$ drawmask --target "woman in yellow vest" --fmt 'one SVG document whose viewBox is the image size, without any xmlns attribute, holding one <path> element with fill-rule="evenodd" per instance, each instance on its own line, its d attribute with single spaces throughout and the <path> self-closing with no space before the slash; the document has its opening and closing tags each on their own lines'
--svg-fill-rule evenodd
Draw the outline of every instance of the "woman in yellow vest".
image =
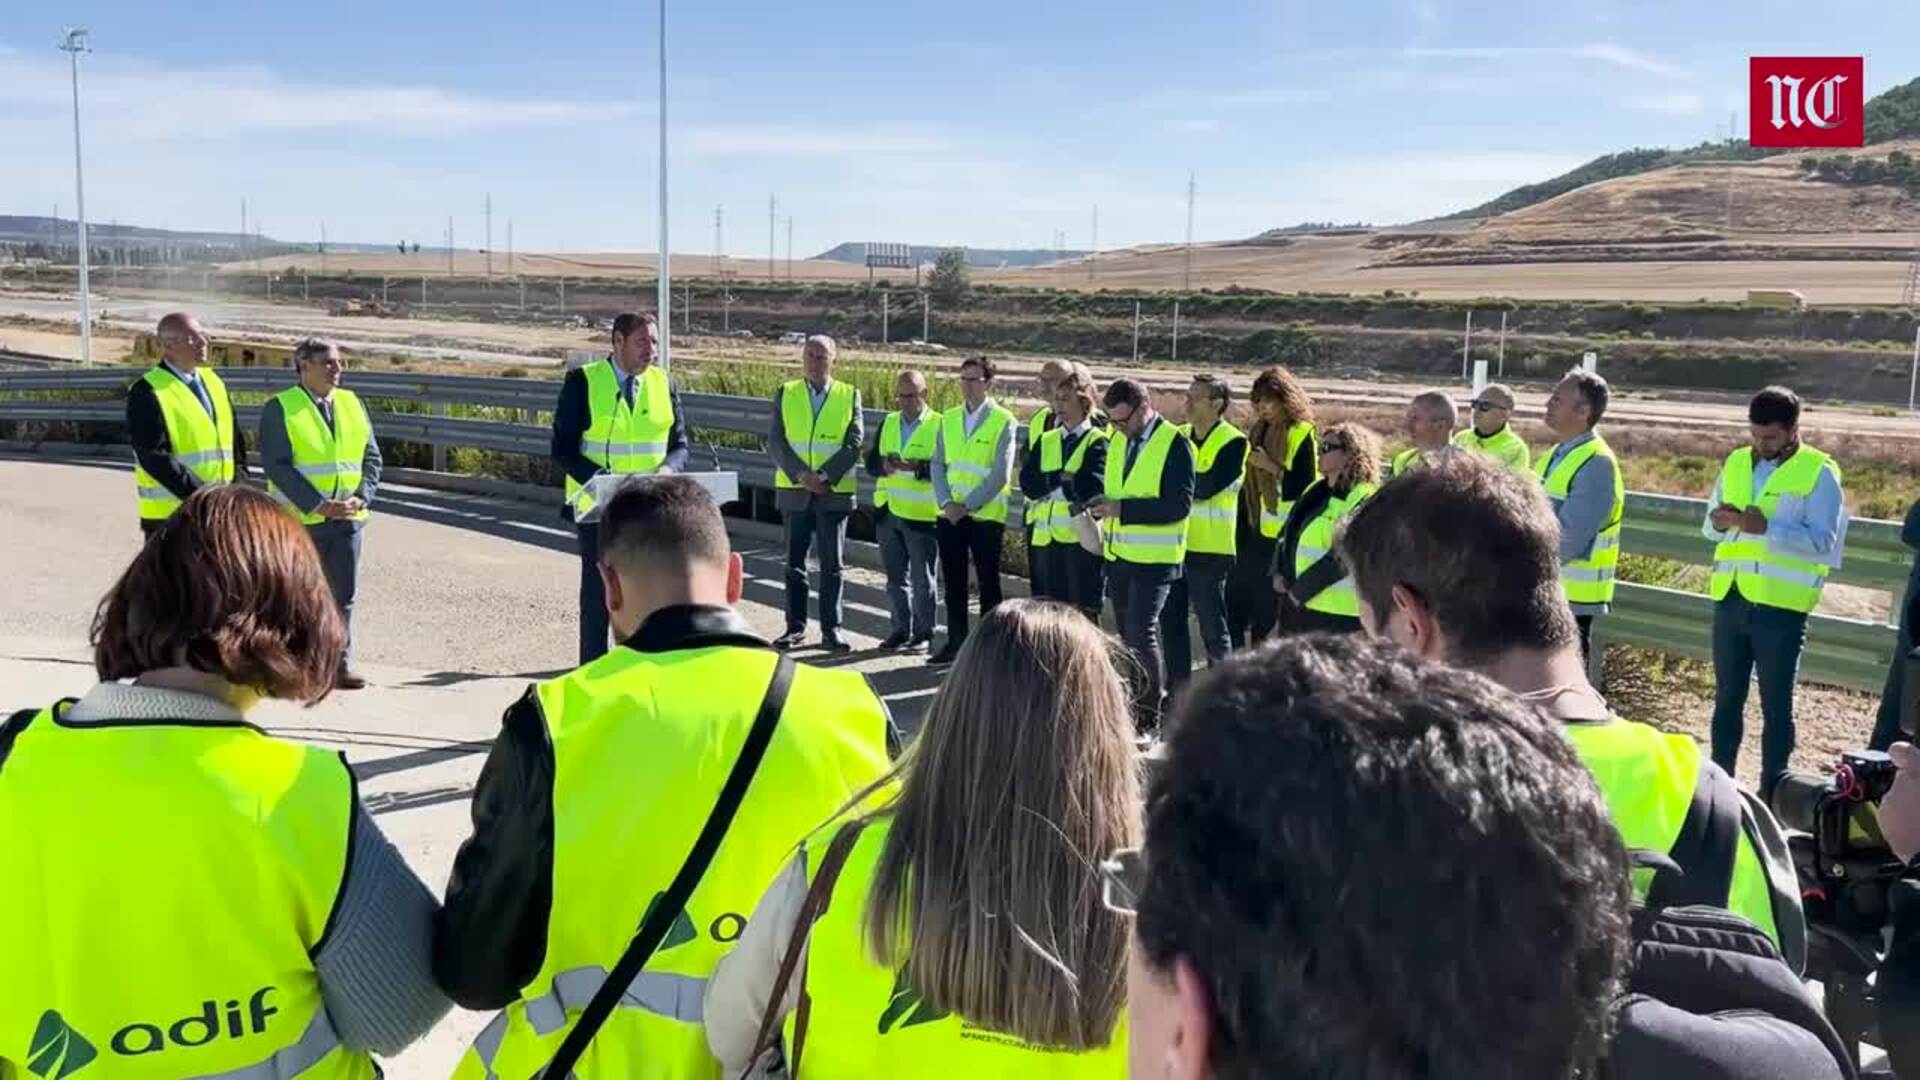
<svg viewBox="0 0 1920 1080">
<path fill-rule="evenodd" d="M 200 488 L 160 526 L 102 602 L 93 625 L 94 664 L 102 682 L 82 698 L 14 715 L 0 726 L 0 951 L 7 977 L 0 993 L 0 1076 L 105 1080 L 218 1075 L 340 1080 L 377 1076 L 371 1053 L 394 1054 L 430 1029 L 450 1007 L 431 978 L 431 926 L 436 904 L 357 801 L 353 779 L 341 754 L 274 738 L 250 722 L 249 711 L 264 697 L 313 703 L 332 691 L 342 646 L 342 626 L 316 556 L 299 523 L 266 494 L 236 486 Z"/>
<path fill-rule="evenodd" d="M 918 740 L 859 816 L 816 833 L 763 897 L 738 942 L 710 979 L 703 1008 L 710 1048 L 733 1077 L 776 1048 L 796 1077 L 1119 1077 L 1125 1074 L 1126 923 L 1104 907 L 1088 853 L 1138 842 L 1141 810 L 1126 691 L 1107 642 L 1096 627 L 1057 603 L 1018 601 L 997 607 L 967 640 Z"/>
<path fill-rule="evenodd" d="M 1258 374 L 1249 393 L 1256 421 L 1248 432 L 1249 450 L 1246 480 L 1241 490 L 1235 540 L 1235 564 L 1228 590 L 1228 622 L 1233 648 L 1243 648 L 1272 634 L 1279 606 L 1269 583 L 1275 540 L 1292 504 L 1317 478 L 1313 406 L 1304 389 L 1288 368 L 1275 365 Z"/>
<path fill-rule="evenodd" d="M 1375 491 L 1380 479 L 1380 449 L 1376 437 L 1365 426 L 1342 422 L 1320 433 L 1318 464 L 1322 475 L 1297 501 L 1276 547 L 1272 581 L 1274 591 L 1283 597 L 1282 630 L 1291 633 L 1314 631 L 1349 633 L 1360 630 L 1358 599 L 1351 579 L 1333 552 L 1337 527 Z"/>
</svg>

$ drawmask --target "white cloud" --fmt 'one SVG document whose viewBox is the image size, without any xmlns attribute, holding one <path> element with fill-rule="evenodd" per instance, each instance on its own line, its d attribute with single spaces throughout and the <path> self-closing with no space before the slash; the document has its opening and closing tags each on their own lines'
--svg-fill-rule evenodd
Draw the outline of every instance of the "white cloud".
<svg viewBox="0 0 1920 1080">
<path fill-rule="evenodd" d="M 1410 47 L 1401 51 L 1403 55 L 1413 58 L 1502 59 L 1575 59 L 1601 63 L 1627 70 L 1667 77 L 1683 77 L 1685 70 L 1647 53 L 1608 42 L 1575 46 L 1534 46 Z"/>
<path fill-rule="evenodd" d="M 1691 115 L 1703 112 L 1705 105 L 1704 96 L 1696 93 L 1675 92 L 1671 93 L 1639 95 L 1628 97 L 1624 102 L 1632 108 L 1670 115 Z"/>
<path fill-rule="evenodd" d="M 258 69 L 232 68 L 164 72 L 139 66 L 99 63 L 82 72 L 82 102 L 90 127 L 111 138 L 164 141 L 323 131 L 353 131 L 410 137 L 448 137 L 484 130 L 593 123 L 628 115 L 643 108 L 643 103 L 478 97 L 428 86 L 386 85 L 342 86 L 295 83 Z M 65 104 L 69 95 L 65 62 L 23 58 L 11 52 L 0 75 L 0 110 L 12 106 L 36 110 Z"/>
</svg>

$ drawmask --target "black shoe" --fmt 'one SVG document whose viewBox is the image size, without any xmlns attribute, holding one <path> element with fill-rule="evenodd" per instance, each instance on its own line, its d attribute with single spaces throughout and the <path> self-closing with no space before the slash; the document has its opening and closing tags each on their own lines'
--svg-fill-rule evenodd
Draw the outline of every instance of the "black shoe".
<svg viewBox="0 0 1920 1080">
<path fill-rule="evenodd" d="M 906 632 L 895 631 L 880 642 L 877 648 L 889 651 L 898 650 L 907 645 L 910 637 Z"/>
<path fill-rule="evenodd" d="M 909 640 L 902 646 L 900 651 L 912 654 L 926 654 L 931 652 L 932 646 L 931 636 L 926 637 L 916 637 Z"/>
<path fill-rule="evenodd" d="M 804 629 L 789 629 L 786 633 L 770 642 L 773 647 L 782 651 L 788 651 L 797 648 L 804 644 L 805 636 Z"/>
<path fill-rule="evenodd" d="M 363 690 L 368 684 L 365 678 L 344 668 L 337 672 L 334 684 L 334 688 L 345 691 Z"/>
<path fill-rule="evenodd" d="M 822 647 L 830 653 L 837 654 L 846 654 L 852 651 L 852 645 L 840 637 L 836 631 L 823 632 L 821 643 Z"/>
<path fill-rule="evenodd" d="M 956 661 L 960 647 L 958 642 L 949 641 L 948 644 L 931 657 L 928 662 L 931 665 L 949 665 Z M 928 642 L 929 648 L 932 642 Z"/>
</svg>

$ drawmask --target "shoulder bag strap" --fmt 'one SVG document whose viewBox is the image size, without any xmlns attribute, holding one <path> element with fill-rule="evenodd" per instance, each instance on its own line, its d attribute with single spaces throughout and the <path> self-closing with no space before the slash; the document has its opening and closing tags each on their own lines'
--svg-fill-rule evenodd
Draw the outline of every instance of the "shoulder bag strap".
<svg viewBox="0 0 1920 1080">
<path fill-rule="evenodd" d="M 1742 833 L 1740 793 L 1728 775 L 1703 755 L 1689 810 L 1669 854 L 1684 872 L 1677 880 L 1670 877 L 1657 879 L 1648 894 L 1648 906 L 1657 909 L 1676 905 L 1707 905 L 1727 909 L 1736 855 Z"/>
<path fill-rule="evenodd" d="M 850 823 L 838 832 L 823 855 L 798 914 L 756 1037 L 753 1056 L 755 1062 L 777 1044 L 782 1003 L 798 967 L 801 954 L 810 938 L 812 926 L 825 911 L 838 876 L 867 822 L 861 820 Z M 794 1044 L 789 1053 L 788 1076 L 797 1079 L 810 1002 L 803 983 L 797 1007 Z"/>
<path fill-rule="evenodd" d="M 38 714 L 40 710 L 26 709 L 13 714 L 0 724 L 0 768 L 3 766 L 18 736 Z"/>
<path fill-rule="evenodd" d="M 658 948 L 704 874 L 726 834 L 765 753 L 792 686 L 797 664 L 781 653 L 751 729 L 710 814 L 681 867 L 582 1014 L 543 1073 L 547 1077 L 566 1078 L 632 982 Z"/>
</svg>

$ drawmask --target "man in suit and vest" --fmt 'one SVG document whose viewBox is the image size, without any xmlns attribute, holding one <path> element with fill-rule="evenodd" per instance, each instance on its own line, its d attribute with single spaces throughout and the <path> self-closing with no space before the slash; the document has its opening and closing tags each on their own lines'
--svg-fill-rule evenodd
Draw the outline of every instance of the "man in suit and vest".
<svg viewBox="0 0 1920 1080">
<path fill-rule="evenodd" d="M 1194 458 L 1192 445 L 1173 423 L 1154 410 L 1149 390 L 1135 379 L 1114 380 L 1102 400 L 1117 433 L 1108 449 L 1102 495 L 1089 504 L 1089 511 L 1104 523 L 1108 584 L 1122 638 L 1140 669 L 1142 682 L 1135 688 L 1134 711 L 1141 732 L 1156 730 L 1162 713 L 1166 673 L 1159 623 L 1174 582 L 1182 576 L 1194 490 Z"/>
<path fill-rule="evenodd" d="M 352 617 L 364 527 L 381 478 L 383 462 L 367 411 L 355 393 L 339 386 L 343 367 L 338 348 L 331 341 L 309 338 L 296 344 L 292 358 L 299 383 L 266 402 L 261 415 L 261 457 L 270 492 L 300 518 L 313 542 L 346 630 L 345 647 L 335 686 L 346 691 L 364 688 L 366 681 L 351 670 Z"/>
<path fill-rule="evenodd" d="M 162 355 L 160 362 L 127 389 L 126 422 L 136 464 L 134 473 L 142 533 L 149 536 L 200 486 L 232 482 L 246 473 L 244 434 L 234 421 L 232 405 L 222 380 L 206 363 L 209 340 L 193 315 L 176 311 L 161 318 L 156 333 Z"/>
<path fill-rule="evenodd" d="M 1794 744 L 1793 695 L 1809 615 L 1817 605 L 1829 570 L 1840 565 L 1846 522 L 1840 467 L 1827 455 L 1801 442 L 1798 424 L 1802 404 L 1794 391 L 1779 386 L 1764 388 L 1749 402 L 1750 446 L 1737 449 L 1727 457 L 1712 494 L 1702 533 L 1716 544 L 1709 592 L 1715 602 L 1713 634 L 1716 694 L 1711 733 L 1714 761 L 1730 774 L 1735 773 L 1750 678 L 1757 672 L 1764 722 L 1761 751 L 1760 790 L 1768 794 L 1788 764 Z"/>
<path fill-rule="evenodd" d="M 990 397 L 997 370 L 990 357 L 970 357 L 960 365 L 963 405 L 943 412 L 932 468 L 932 479 L 941 514 L 936 524 L 936 540 L 945 583 L 948 637 L 944 645 L 928 662 L 937 665 L 953 663 L 968 632 L 968 567 L 971 563 L 979 592 L 979 611 L 983 617 L 998 605 L 1002 596 L 1000 573 L 1003 540 L 1010 501 L 1016 422 L 1011 412 Z"/>
<path fill-rule="evenodd" d="M 1178 690 L 1187 682 L 1192 670 L 1192 647 L 1188 621 L 1189 607 L 1199 628 L 1202 647 L 1209 666 L 1220 664 L 1232 646 L 1226 610 L 1227 581 L 1236 559 L 1236 516 L 1245 475 L 1249 444 L 1246 435 L 1224 418 L 1233 396 L 1226 380 L 1204 373 L 1195 376 L 1186 394 L 1188 423 L 1181 428 L 1190 440 L 1194 461 L 1194 491 L 1182 577 L 1174 583 L 1161 619 L 1166 648 L 1169 692 Z"/>
<path fill-rule="evenodd" d="M 934 567 L 937 557 L 935 523 L 940 515 L 931 477 L 932 459 L 939 432 L 940 414 L 927 407 L 928 383 L 923 373 L 908 369 L 897 376 L 895 394 L 896 410 L 887 414 L 868 452 L 864 466 L 875 481 L 876 532 L 882 553 L 892 630 L 879 646 L 883 649 L 923 653 L 930 651 L 935 617 Z"/>
<path fill-rule="evenodd" d="M 1446 394 L 1438 391 L 1426 391 L 1415 396 L 1407 407 L 1404 418 L 1404 431 L 1411 445 L 1394 456 L 1391 465 L 1391 476 L 1399 476 L 1415 469 L 1430 465 L 1455 453 L 1452 443 L 1456 412 L 1453 402 Z"/>
<path fill-rule="evenodd" d="M 810 549 L 819 562 L 819 617 L 822 646 L 832 653 L 848 653 L 852 646 L 841 637 L 843 566 L 847 519 L 856 506 L 856 468 L 865 434 L 860 395 L 854 386 L 831 378 L 837 350 L 834 338 L 816 334 L 805 341 L 802 354 L 804 378 L 787 382 L 775 393 L 767 447 L 776 469 L 776 508 L 785 513 L 787 538 L 786 581 L 787 596 L 786 631 L 773 645 L 790 650 L 804 644 L 809 594 L 807 559 Z"/>
<path fill-rule="evenodd" d="M 1550 396 L 1546 409 L 1546 424 L 1561 442 L 1535 459 L 1534 472 L 1543 484 L 1559 521 L 1563 587 L 1578 627 L 1582 657 L 1590 655 L 1593 619 L 1607 612 L 1613 598 L 1624 507 L 1624 480 L 1614 453 L 1597 430 L 1610 400 L 1610 387 L 1600 375 L 1578 367 L 1566 374 Z"/>
<path fill-rule="evenodd" d="M 1025 475 L 1028 460 L 1038 454 L 1045 434 L 1061 425 L 1053 404 L 1058 388 L 1071 377 L 1071 362 L 1054 358 L 1044 362 L 1038 374 L 1038 393 L 1042 403 L 1030 416 L 1023 427 L 1024 437 L 1018 441 L 1012 473 L 1016 487 L 1020 476 Z M 1051 536 L 1043 531 L 1043 516 L 1051 511 L 1039 501 L 1028 499 L 1023 502 L 1024 535 L 1028 551 L 1028 574 L 1031 596 L 1042 597 L 1056 594 L 1056 586 L 1045 579 L 1047 560 L 1034 557 L 1034 546 L 1050 546 Z"/>
<path fill-rule="evenodd" d="M 597 507 L 586 485 L 598 475 L 675 473 L 685 468 L 689 447 L 686 424 L 677 393 L 666 372 L 654 364 L 658 341 L 657 320 L 652 313 L 626 313 L 614 318 L 609 356 L 566 373 L 555 411 L 551 455 L 566 475 L 564 517 L 576 524 L 580 562 L 579 611 L 579 657 L 584 664 L 607 652 L 609 625 L 599 568 L 598 527 L 589 520 Z"/>
</svg>

